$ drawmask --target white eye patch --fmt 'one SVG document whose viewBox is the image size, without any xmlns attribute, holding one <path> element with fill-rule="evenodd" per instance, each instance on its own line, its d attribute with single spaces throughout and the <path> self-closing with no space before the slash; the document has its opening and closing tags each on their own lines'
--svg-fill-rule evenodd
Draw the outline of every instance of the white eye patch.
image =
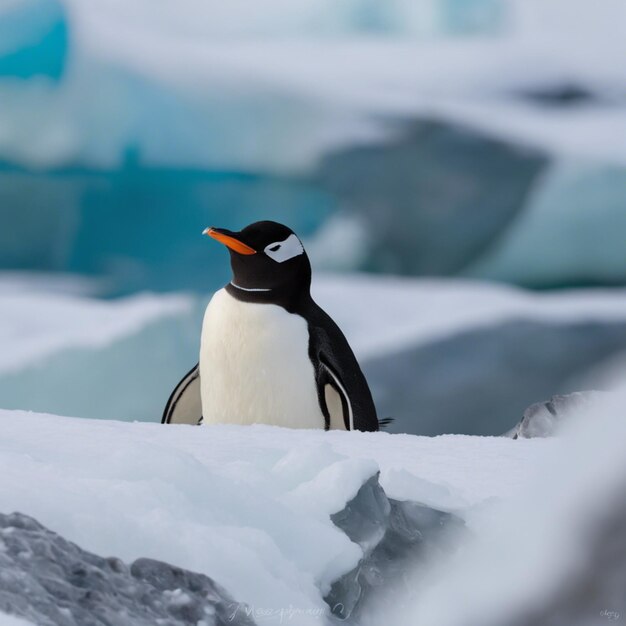
<svg viewBox="0 0 626 626">
<path fill-rule="evenodd" d="M 288 238 L 283 241 L 273 243 L 266 246 L 264 250 L 265 254 L 277 262 L 281 263 L 302 254 L 304 250 L 300 241 L 295 234 L 291 234 Z"/>
</svg>

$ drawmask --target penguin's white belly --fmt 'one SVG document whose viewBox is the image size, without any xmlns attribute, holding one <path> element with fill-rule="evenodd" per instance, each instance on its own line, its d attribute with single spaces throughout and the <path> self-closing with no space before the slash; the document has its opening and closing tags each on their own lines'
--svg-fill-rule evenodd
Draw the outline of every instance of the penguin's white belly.
<svg viewBox="0 0 626 626">
<path fill-rule="evenodd" d="M 249 424 L 260 423 L 297 428 L 324 428 L 324 418 L 319 406 L 313 366 L 308 356 L 309 338 L 307 323 L 302 317 L 289 313 L 277 305 L 240 302 L 223 289 L 214 295 L 205 312 L 201 339 L 200 362 L 201 394 L 204 424 L 221 423 Z"/>
</svg>

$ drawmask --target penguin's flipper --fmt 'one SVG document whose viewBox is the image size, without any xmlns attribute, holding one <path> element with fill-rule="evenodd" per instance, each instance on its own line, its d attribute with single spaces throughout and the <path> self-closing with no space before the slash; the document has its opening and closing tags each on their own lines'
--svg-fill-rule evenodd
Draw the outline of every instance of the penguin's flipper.
<svg viewBox="0 0 626 626">
<path fill-rule="evenodd" d="M 161 423 L 166 424 L 191 424 L 196 425 L 201 423 L 202 413 L 200 386 L 200 376 L 199 363 L 187 373 L 174 389 L 169 398 L 164 410 Z"/>
<path fill-rule="evenodd" d="M 332 390 L 336 396 L 340 400 L 343 422 L 342 426 L 347 430 L 354 430 L 354 417 L 352 405 L 350 399 L 343 383 L 338 375 L 325 361 L 321 361 L 321 366 L 325 375 L 324 378 L 328 381 L 324 388 L 324 399 L 326 407 L 326 412 L 329 413 L 329 428 L 332 429 L 342 428 L 335 423 L 340 419 L 333 414 L 337 412 L 332 410 L 331 405 L 338 403 L 332 401 Z"/>
</svg>

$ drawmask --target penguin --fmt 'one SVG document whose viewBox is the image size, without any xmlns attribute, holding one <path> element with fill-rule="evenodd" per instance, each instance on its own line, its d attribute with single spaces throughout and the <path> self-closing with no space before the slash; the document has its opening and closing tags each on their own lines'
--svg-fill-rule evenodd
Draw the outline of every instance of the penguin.
<svg viewBox="0 0 626 626">
<path fill-rule="evenodd" d="M 311 295 L 311 264 L 300 239 L 289 227 L 273 221 L 261 221 L 249 225 L 239 232 L 211 226 L 202 233 L 225 245 L 230 255 L 232 281 L 215 293 L 207 306 L 202 327 L 199 363 L 186 374 L 171 394 L 164 411 L 162 423 L 214 424 L 219 423 L 246 424 L 261 423 L 285 427 L 375 431 L 379 429 L 379 423 L 368 383 L 345 336 L 331 317 L 316 304 Z"/>
</svg>

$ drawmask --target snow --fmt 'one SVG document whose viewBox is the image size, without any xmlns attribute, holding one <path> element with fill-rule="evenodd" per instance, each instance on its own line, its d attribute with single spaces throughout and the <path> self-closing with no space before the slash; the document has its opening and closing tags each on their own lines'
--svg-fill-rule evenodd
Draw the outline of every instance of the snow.
<svg viewBox="0 0 626 626">
<path fill-rule="evenodd" d="M 320 623 L 310 613 L 324 609 L 323 597 L 332 581 L 355 566 L 362 551 L 330 522 L 329 515 L 342 509 L 363 483 L 380 469 L 381 484 L 390 497 L 426 502 L 462 514 L 495 498 L 512 498 L 524 483 L 530 469 L 550 457 L 557 444 L 552 440 L 523 440 L 453 436 L 430 438 L 379 433 L 304 431 L 265 426 L 213 426 L 204 428 L 76 419 L 22 412 L 0 411 L 3 435 L 0 445 L 0 510 L 26 512 L 85 549 L 130 561 L 144 555 L 210 575 L 239 601 L 250 603 L 256 610 L 290 606 L 309 611 L 299 624 Z"/>
<path fill-rule="evenodd" d="M 82 282 L 62 278 L 52 279 L 44 286 L 44 279 L 36 275 L 30 278 L 12 274 L 0 275 L 0 341 L 3 347 L 0 357 L 0 374 L 22 368 L 62 349 L 77 348 L 101 348 L 137 332 L 150 322 L 165 316 L 172 316 L 188 310 L 189 301 L 186 297 L 176 295 L 162 296 L 142 294 L 113 301 L 105 301 L 72 294 L 66 291 L 82 290 Z"/>
</svg>

